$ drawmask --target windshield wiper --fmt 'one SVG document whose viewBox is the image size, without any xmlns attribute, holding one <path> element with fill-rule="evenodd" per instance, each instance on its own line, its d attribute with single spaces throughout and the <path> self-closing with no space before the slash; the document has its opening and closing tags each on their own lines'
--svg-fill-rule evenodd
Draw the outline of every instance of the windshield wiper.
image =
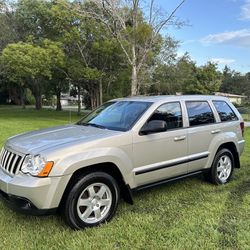
<svg viewBox="0 0 250 250">
<path fill-rule="evenodd" d="M 80 123 L 79 125 L 87 126 L 91 126 L 96 127 L 102 129 L 108 129 L 106 127 L 98 124 L 92 123 Z"/>
</svg>

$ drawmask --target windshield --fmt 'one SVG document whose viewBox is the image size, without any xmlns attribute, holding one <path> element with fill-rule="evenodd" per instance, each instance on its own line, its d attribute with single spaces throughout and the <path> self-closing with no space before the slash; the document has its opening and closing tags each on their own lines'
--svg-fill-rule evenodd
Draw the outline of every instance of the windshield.
<svg viewBox="0 0 250 250">
<path fill-rule="evenodd" d="M 108 102 L 104 104 L 92 112 L 77 123 L 79 125 L 89 126 L 93 126 L 106 129 L 122 131 L 126 131 L 130 129 L 148 108 L 152 103 L 148 102 L 132 101 L 119 101 L 115 102 Z"/>
</svg>

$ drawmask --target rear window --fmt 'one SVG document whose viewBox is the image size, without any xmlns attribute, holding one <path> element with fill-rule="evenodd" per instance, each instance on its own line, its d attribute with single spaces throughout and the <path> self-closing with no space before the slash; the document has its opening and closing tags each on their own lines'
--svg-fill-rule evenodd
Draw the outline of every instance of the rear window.
<svg viewBox="0 0 250 250">
<path fill-rule="evenodd" d="M 220 117 L 221 121 L 221 122 L 232 121 L 238 120 L 238 119 L 234 112 L 228 104 L 224 101 L 213 101 L 213 103 Z"/>
<path fill-rule="evenodd" d="M 215 123 L 215 119 L 212 111 L 210 106 L 209 106 L 208 102 L 204 101 L 187 101 L 186 104 L 187 109 L 189 118 L 189 122 L 190 126 L 195 126 L 208 124 Z"/>
</svg>

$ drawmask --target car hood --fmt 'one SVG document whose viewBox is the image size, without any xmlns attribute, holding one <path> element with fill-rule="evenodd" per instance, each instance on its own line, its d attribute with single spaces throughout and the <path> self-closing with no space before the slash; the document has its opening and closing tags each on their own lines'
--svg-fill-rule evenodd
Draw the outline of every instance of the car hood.
<svg viewBox="0 0 250 250">
<path fill-rule="evenodd" d="M 5 146 L 11 150 L 11 149 L 24 154 L 32 153 L 35 154 L 41 153 L 43 151 L 63 144 L 76 143 L 81 143 L 88 142 L 94 140 L 108 137 L 116 135 L 121 133 L 121 132 L 104 129 L 97 128 L 89 126 L 73 125 L 66 125 L 64 126 L 60 126 L 26 133 L 15 136 L 8 139 Z"/>
</svg>

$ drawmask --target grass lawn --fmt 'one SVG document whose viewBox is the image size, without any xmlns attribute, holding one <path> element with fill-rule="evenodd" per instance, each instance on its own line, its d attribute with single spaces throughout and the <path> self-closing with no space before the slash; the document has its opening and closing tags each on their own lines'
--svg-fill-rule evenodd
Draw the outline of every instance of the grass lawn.
<svg viewBox="0 0 250 250">
<path fill-rule="evenodd" d="M 241 114 L 244 120 L 246 121 L 250 121 L 250 113 L 246 114 Z"/>
<path fill-rule="evenodd" d="M 37 217 L 27 216 L 11 211 L 0 201 L 0 249 L 123 249 L 226 249 L 250 249 L 250 129 L 247 129 L 245 134 L 246 144 L 245 152 L 241 159 L 242 168 L 235 171 L 232 182 L 224 186 L 214 186 L 204 181 L 202 176 L 187 179 L 172 183 L 136 194 L 134 198 L 135 205 L 131 206 L 121 201 L 115 218 L 109 223 L 98 228 L 88 229 L 81 231 L 73 231 L 67 227 L 59 216 Z M 6 108 L 2 106 L 0 110 L 0 146 L 10 136 L 22 132 L 62 124 L 69 123 L 69 112 L 60 112 L 43 110 L 39 112 L 34 110 L 23 110 L 15 108 Z M 71 121 L 78 120 L 77 116 L 72 114 Z"/>
</svg>

